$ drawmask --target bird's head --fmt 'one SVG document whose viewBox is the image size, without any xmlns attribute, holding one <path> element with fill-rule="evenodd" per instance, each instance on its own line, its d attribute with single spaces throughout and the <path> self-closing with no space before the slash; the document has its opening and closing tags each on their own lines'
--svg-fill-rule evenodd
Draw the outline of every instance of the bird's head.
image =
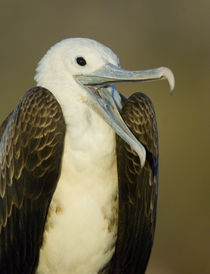
<svg viewBox="0 0 210 274">
<path fill-rule="evenodd" d="M 35 78 L 37 84 L 50 90 L 55 96 L 61 104 L 69 100 L 74 101 L 81 101 L 90 105 L 91 108 L 95 109 L 120 137 L 130 144 L 132 148 L 136 151 L 143 167 L 146 157 L 146 152 L 144 146 L 138 141 L 127 127 L 119 114 L 119 110 L 121 107 L 121 98 L 113 84 L 117 82 L 134 81 L 146 81 L 160 79 L 167 79 L 172 91 L 174 87 L 174 76 L 170 69 L 163 67 L 148 70 L 136 71 L 130 71 L 121 69 L 119 65 L 119 59 L 109 48 L 93 40 L 84 38 L 70 38 L 62 41 L 51 47 L 39 63 Z"/>
</svg>

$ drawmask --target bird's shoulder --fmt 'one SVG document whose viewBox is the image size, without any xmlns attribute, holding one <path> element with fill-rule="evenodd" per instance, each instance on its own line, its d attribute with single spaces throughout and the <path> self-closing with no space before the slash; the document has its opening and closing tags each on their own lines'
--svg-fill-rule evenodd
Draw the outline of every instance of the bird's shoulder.
<svg viewBox="0 0 210 274">
<path fill-rule="evenodd" d="M 0 127 L 0 232 L 0 273 L 33 273 L 29 268 L 37 264 L 39 251 L 42 241 L 42 236 L 49 205 L 60 175 L 61 161 L 63 151 L 65 131 L 65 123 L 61 107 L 51 92 L 45 88 L 39 87 L 34 87 L 27 91 L 19 101 L 16 107 L 5 120 Z M 28 261 L 27 267 L 21 268 L 21 272 L 16 272 L 16 264 L 10 264 L 15 250 L 17 265 L 23 267 L 26 260 Z M 33 244 L 34 248 L 30 245 Z"/>
<path fill-rule="evenodd" d="M 141 167 L 140 161 L 135 151 L 123 140 L 117 135 L 117 154 L 118 174 L 119 196 L 119 207 L 118 236 L 116 244 L 116 250 L 109 267 L 109 273 L 144 273 L 147 265 L 153 243 L 155 226 L 157 199 L 158 175 L 158 135 L 156 119 L 154 108 L 152 103 L 148 96 L 143 93 L 139 92 L 129 97 L 127 100 L 123 99 L 123 106 L 121 110 L 121 116 L 128 127 L 145 148 L 146 152 L 146 159 L 144 167 Z"/>
</svg>

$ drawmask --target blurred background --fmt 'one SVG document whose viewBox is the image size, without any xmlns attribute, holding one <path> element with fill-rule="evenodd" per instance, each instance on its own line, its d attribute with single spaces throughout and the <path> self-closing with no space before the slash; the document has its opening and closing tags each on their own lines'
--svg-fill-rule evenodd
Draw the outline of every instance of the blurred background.
<svg viewBox="0 0 210 274">
<path fill-rule="evenodd" d="M 149 95 L 155 107 L 159 126 L 160 158 L 160 179 L 157 227 L 154 246 L 148 268 L 147 274 L 205 274 L 210 273 L 210 147 L 210 86 L 209 82 L 210 70 L 210 0 L 178 0 L 174 1 L 162 0 L 108 0 L 104 1 L 94 0 L 87 1 L 71 0 L 52 1 L 0 0 L 0 123 L 6 117 L 26 90 L 35 85 L 33 78 L 37 63 L 50 46 L 65 38 L 72 37 L 88 37 L 100 41 L 112 49 L 119 56 L 122 68 L 136 70 L 164 66 L 170 67 L 175 74 L 176 84 L 174 93 L 170 95 L 167 81 L 149 82 L 142 84 L 120 84 L 118 88 L 124 95 L 128 96 L 135 91 L 142 91 Z"/>
</svg>

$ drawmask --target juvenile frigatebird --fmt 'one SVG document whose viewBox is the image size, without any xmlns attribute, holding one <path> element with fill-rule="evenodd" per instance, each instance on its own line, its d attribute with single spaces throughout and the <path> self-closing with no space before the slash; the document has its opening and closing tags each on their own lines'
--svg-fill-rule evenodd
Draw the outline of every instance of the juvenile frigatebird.
<svg viewBox="0 0 210 274">
<path fill-rule="evenodd" d="M 172 72 L 165 67 L 141 71 L 127 71 L 120 68 L 118 58 L 110 49 L 95 41 L 83 38 L 74 38 L 61 41 L 51 48 L 39 63 L 35 78 L 37 85 L 26 92 L 13 110 L 1 125 L 0 134 L 0 274 L 56 273 L 63 274 L 71 273 L 76 274 L 110 273 L 119 274 L 125 273 L 130 274 L 145 272 L 153 242 L 155 226 L 158 180 L 158 133 L 154 108 L 149 98 L 144 93 L 135 93 L 127 99 L 116 90 L 114 83 L 125 81 L 145 81 L 166 78 L 173 90 L 174 80 Z"/>
</svg>

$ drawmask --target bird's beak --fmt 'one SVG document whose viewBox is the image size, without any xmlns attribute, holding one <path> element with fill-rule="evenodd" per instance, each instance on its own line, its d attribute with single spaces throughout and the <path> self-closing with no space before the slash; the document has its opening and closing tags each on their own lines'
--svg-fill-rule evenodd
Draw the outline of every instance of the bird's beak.
<svg viewBox="0 0 210 274">
<path fill-rule="evenodd" d="M 136 71 L 130 71 L 124 70 L 112 64 L 106 64 L 105 66 L 94 72 L 88 75 L 79 75 L 75 76 L 76 80 L 85 87 L 90 95 L 91 100 L 90 104 L 102 115 L 105 120 L 121 138 L 131 146 L 137 153 L 140 159 L 141 165 L 143 168 L 146 158 L 146 151 L 143 145 L 137 140 L 133 134 L 128 128 L 124 122 L 118 110 L 121 108 L 121 103 L 120 96 L 116 89 L 112 84 L 117 82 L 140 81 L 148 81 L 160 79 L 167 79 L 169 83 L 171 91 L 173 90 L 175 82 L 173 74 L 171 70 L 165 67 L 162 67 L 148 70 Z"/>
</svg>

